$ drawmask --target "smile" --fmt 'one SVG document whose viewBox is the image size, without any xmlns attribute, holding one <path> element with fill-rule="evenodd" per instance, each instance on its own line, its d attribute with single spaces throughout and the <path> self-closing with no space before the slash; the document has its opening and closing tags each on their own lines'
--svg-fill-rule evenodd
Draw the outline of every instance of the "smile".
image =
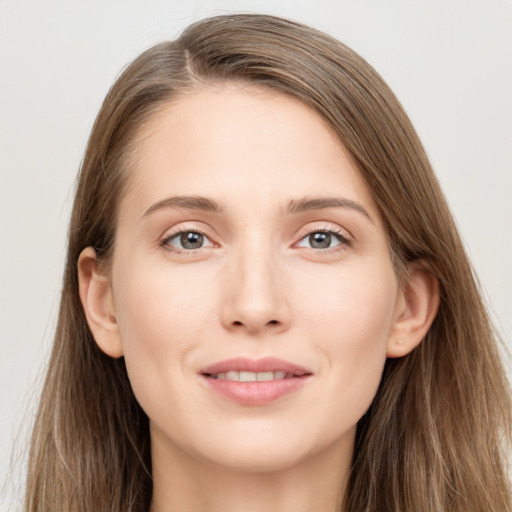
<svg viewBox="0 0 512 512">
<path fill-rule="evenodd" d="M 297 391 L 314 375 L 307 369 L 284 360 L 273 358 L 265 358 L 257 360 L 245 358 L 237 358 L 220 362 L 203 369 L 200 374 L 210 390 L 230 400 L 246 406 L 259 406 L 268 404 L 275 401 L 284 396 Z"/>
<path fill-rule="evenodd" d="M 294 375 L 283 371 L 270 372 L 262 372 L 236 371 L 229 371 L 227 372 L 223 372 L 216 374 L 209 375 L 210 378 L 224 380 L 244 382 L 259 382 L 277 380 L 294 377 Z"/>
</svg>

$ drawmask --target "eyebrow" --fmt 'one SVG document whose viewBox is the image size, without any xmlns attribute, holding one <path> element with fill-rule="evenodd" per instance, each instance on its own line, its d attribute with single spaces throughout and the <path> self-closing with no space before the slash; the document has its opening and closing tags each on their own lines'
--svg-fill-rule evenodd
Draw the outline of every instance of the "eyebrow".
<svg viewBox="0 0 512 512">
<path fill-rule="evenodd" d="M 207 212 L 220 213 L 222 212 L 222 208 L 220 204 L 213 200 L 205 197 L 197 196 L 174 196 L 162 200 L 155 203 L 144 213 L 143 217 L 150 215 L 163 209 L 169 209 L 174 208 L 183 209 L 198 210 Z"/>
<path fill-rule="evenodd" d="M 352 200 L 346 198 L 332 197 L 323 197 L 319 198 L 313 197 L 305 197 L 305 198 L 290 201 L 288 208 L 288 213 L 298 213 L 313 210 L 317 210 L 335 207 L 348 208 L 354 210 L 369 219 L 373 223 L 374 221 L 366 209 L 360 204 Z"/>
<path fill-rule="evenodd" d="M 306 197 L 299 199 L 290 201 L 286 210 L 290 214 L 300 213 L 313 210 L 317 210 L 335 207 L 340 208 L 349 208 L 361 214 L 367 218 L 372 222 L 374 222 L 367 210 L 360 204 L 352 200 L 346 198 L 332 197 Z M 196 210 L 221 214 L 223 210 L 221 205 L 212 199 L 200 196 L 173 196 L 162 200 L 155 203 L 144 213 L 143 218 L 158 211 L 166 209 L 183 209 Z"/>
</svg>

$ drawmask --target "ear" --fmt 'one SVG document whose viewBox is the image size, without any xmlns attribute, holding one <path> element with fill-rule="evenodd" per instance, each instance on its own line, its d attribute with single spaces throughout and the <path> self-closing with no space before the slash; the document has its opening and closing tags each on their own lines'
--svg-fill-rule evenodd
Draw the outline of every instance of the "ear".
<svg viewBox="0 0 512 512">
<path fill-rule="evenodd" d="M 408 264 L 408 275 L 405 283 L 401 291 L 401 296 L 397 302 L 396 318 L 390 333 L 387 348 L 387 357 L 394 358 L 405 356 L 420 344 L 434 320 L 439 306 L 440 296 L 438 279 L 428 270 L 427 264 L 421 259 Z"/>
<path fill-rule="evenodd" d="M 123 356 L 123 351 L 116 318 L 111 286 L 108 276 L 101 272 L 96 254 L 92 247 L 86 247 L 79 256 L 78 263 L 79 294 L 89 327 L 97 344 L 102 351 L 113 358 L 117 358 Z"/>
</svg>

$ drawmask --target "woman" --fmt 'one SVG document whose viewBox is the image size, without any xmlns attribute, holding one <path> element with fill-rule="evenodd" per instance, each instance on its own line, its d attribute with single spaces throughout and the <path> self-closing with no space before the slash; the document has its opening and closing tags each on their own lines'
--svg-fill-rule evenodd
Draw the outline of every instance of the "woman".
<svg viewBox="0 0 512 512">
<path fill-rule="evenodd" d="M 511 506 L 503 443 L 510 435 L 510 400 L 492 329 L 452 219 L 417 135 L 392 92 L 368 64 L 345 46 L 320 32 L 280 18 L 233 14 L 193 24 L 177 41 L 157 45 L 140 56 L 125 70 L 107 96 L 93 128 L 79 178 L 69 233 L 69 249 L 55 343 L 33 436 L 25 510 L 146 510 L 415 511 L 507 511 Z"/>
</svg>

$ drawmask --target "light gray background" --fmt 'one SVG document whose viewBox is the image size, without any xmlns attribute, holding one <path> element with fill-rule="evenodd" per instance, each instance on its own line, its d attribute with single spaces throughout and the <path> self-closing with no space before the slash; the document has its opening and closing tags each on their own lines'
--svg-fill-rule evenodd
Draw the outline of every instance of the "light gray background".
<svg viewBox="0 0 512 512">
<path fill-rule="evenodd" d="M 205 16 L 235 11 L 265 12 L 290 17 L 329 32 L 362 54 L 388 80 L 416 125 L 442 183 L 506 344 L 512 349 L 512 0 L 339 0 L 239 1 L 119 0 L 78 2 L 71 0 L 0 0 L 0 453 L 0 483 L 7 481 L 0 499 L 0 511 L 15 509 L 26 441 L 55 324 L 67 226 L 74 180 L 91 126 L 106 91 L 123 66 L 151 44 L 174 37 L 191 22 Z M 14 445 L 14 469 L 8 469 Z"/>
</svg>

